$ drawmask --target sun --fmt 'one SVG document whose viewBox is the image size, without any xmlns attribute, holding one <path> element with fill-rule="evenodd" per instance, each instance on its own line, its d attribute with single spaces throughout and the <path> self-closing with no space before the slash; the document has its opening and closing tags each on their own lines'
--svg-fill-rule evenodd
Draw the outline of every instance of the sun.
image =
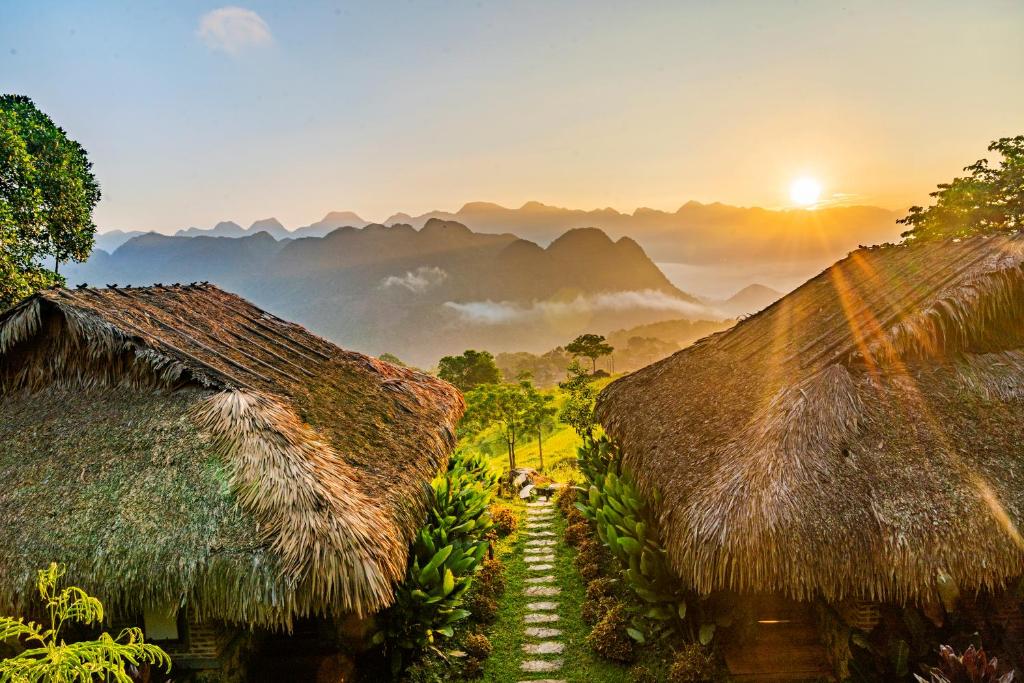
<svg viewBox="0 0 1024 683">
<path fill-rule="evenodd" d="M 809 177 L 802 177 L 794 180 L 790 186 L 790 198 L 796 204 L 802 206 L 811 206 L 816 204 L 820 197 L 822 189 L 821 183 L 816 179 Z"/>
</svg>

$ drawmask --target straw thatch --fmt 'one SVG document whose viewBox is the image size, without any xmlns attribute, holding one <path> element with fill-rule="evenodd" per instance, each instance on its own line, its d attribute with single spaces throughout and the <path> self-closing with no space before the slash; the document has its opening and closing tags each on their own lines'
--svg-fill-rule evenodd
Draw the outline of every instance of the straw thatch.
<svg viewBox="0 0 1024 683">
<path fill-rule="evenodd" d="M 425 515 L 425 486 L 454 448 L 454 427 L 464 406 L 456 389 L 434 378 L 343 350 L 216 287 L 199 285 L 126 289 L 50 290 L 31 297 L 0 316 L 0 478 L 0 605 L 19 611 L 31 599 L 34 571 L 54 560 L 68 563 L 70 580 L 103 598 L 115 610 L 132 611 L 147 605 L 189 604 L 197 615 L 256 625 L 289 626 L 295 617 L 313 614 L 372 613 L 391 603 L 394 583 L 404 576 L 409 540 Z"/>
<path fill-rule="evenodd" d="M 1024 573 L 1024 547 L 1020 533 L 1024 513 L 1024 237 L 1006 236 L 860 249 L 760 313 L 677 354 L 611 384 L 598 398 L 597 417 L 622 447 L 624 462 L 646 492 L 660 488 L 665 498 L 660 514 L 671 563 L 684 580 L 702 592 L 724 589 L 781 592 L 800 599 L 821 596 L 834 601 L 848 596 L 887 601 L 934 601 L 954 583 L 963 591 L 997 587 Z"/>
</svg>

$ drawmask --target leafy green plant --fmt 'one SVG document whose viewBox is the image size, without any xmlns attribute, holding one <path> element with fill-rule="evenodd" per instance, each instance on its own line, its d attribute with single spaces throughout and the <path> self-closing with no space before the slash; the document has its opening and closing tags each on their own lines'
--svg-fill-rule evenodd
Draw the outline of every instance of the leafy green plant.
<svg viewBox="0 0 1024 683">
<path fill-rule="evenodd" d="M 606 435 L 596 438 L 586 438 L 579 451 L 579 466 L 588 485 L 581 493 L 576 506 L 595 526 L 600 540 L 621 563 L 627 584 L 645 606 L 636 611 L 629 635 L 638 641 L 682 631 L 684 626 L 691 626 L 690 632 L 705 644 L 711 641 L 715 628 L 714 622 L 698 623 L 699 629 L 694 635 L 691 621 L 687 621 L 688 609 L 687 596 L 668 567 L 666 551 L 662 543 L 653 512 L 627 474 L 621 470 L 619 450 Z M 660 505 L 659 495 L 655 494 L 654 505 Z"/>
<path fill-rule="evenodd" d="M 455 624 L 469 616 L 471 611 L 462 608 L 463 599 L 472 584 L 474 574 L 484 561 L 488 546 L 485 536 L 492 525 L 488 511 L 498 479 L 480 454 L 460 454 L 452 458 L 447 472 L 435 478 L 430 486 L 430 507 L 426 524 L 419 531 L 412 546 L 406 578 L 396 591 L 396 600 L 384 619 L 385 627 L 373 637 L 390 651 L 392 671 L 399 672 L 409 655 L 428 648 L 442 654 L 435 644 L 438 638 L 451 638 L 454 634 Z"/>
<path fill-rule="evenodd" d="M 926 667 L 927 679 L 917 675 L 913 677 L 920 683 L 1011 683 L 1015 677 L 1015 671 L 1010 671 L 1000 676 L 998 672 L 998 662 L 996 658 L 988 659 L 983 649 L 977 649 L 972 645 L 961 655 L 957 655 L 951 646 L 941 645 L 939 651 L 941 660 L 938 667 Z"/>
<path fill-rule="evenodd" d="M 97 680 L 112 680 L 118 683 L 132 683 L 125 667 L 149 664 L 171 668 L 171 659 L 160 647 L 145 642 L 140 628 L 125 628 L 116 638 L 103 631 L 96 640 L 67 643 L 62 636 L 65 628 L 75 623 L 85 626 L 100 624 L 104 615 L 102 603 L 79 588 L 71 586 L 58 590 L 58 584 L 66 569 L 53 562 L 49 567 L 38 572 L 37 586 L 49 618 L 49 627 L 20 618 L 0 617 L 0 641 L 18 640 L 27 648 L 16 656 L 0 661 L 0 682 L 5 683 L 91 683 Z"/>
</svg>

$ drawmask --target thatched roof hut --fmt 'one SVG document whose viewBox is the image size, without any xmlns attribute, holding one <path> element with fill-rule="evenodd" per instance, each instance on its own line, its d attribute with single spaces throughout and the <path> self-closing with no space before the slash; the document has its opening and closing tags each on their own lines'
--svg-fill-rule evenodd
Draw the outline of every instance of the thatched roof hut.
<svg viewBox="0 0 1024 683">
<path fill-rule="evenodd" d="M 456 389 L 434 378 L 345 350 L 213 286 L 47 290 L 0 314 L 0 601 L 17 612 L 33 600 L 34 571 L 52 561 L 67 562 L 70 580 L 103 598 L 115 610 L 131 613 L 153 604 L 188 604 L 198 617 L 280 628 L 301 615 L 370 614 L 391 603 L 394 583 L 405 574 L 408 542 L 425 515 L 425 487 L 454 448 L 454 427 L 464 407 Z"/>
<path fill-rule="evenodd" d="M 955 584 L 963 591 L 1001 586 L 1024 573 L 1024 352 L 1024 237 L 1014 235 L 870 248 L 856 251 L 765 310 L 662 361 L 612 383 L 599 397 L 597 413 L 601 423 L 622 448 L 624 464 L 648 493 L 659 488 L 665 497 L 659 514 L 671 564 L 684 580 L 702 592 L 724 589 L 781 593 L 797 599 L 811 598 L 933 602 Z"/>
</svg>

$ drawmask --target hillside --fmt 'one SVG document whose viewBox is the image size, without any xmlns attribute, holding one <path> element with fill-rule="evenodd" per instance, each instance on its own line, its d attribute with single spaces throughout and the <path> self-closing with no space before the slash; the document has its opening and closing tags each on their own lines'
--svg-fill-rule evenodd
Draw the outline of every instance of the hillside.
<svg viewBox="0 0 1024 683">
<path fill-rule="evenodd" d="M 696 299 L 673 286 L 637 243 L 628 238 L 610 239 L 603 231 L 591 228 L 567 231 L 545 248 L 511 234 L 480 234 L 458 222 L 428 220 L 420 230 L 404 224 L 339 228 L 322 237 L 276 240 L 265 230 L 239 237 L 137 235 L 112 252 L 96 251 L 87 263 L 68 266 L 67 276 L 70 283 L 138 285 L 162 282 L 209 281 L 242 295 L 284 317 L 292 319 L 345 346 L 375 354 L 391 352 L 418 365 L 430 366 L 441 356 L 475 346 L 499 351 L 515 350 L 542 351 L 585 331 L 603 332 L 618 327 L 706 313 L 705 307 Z"/>
</svg>

